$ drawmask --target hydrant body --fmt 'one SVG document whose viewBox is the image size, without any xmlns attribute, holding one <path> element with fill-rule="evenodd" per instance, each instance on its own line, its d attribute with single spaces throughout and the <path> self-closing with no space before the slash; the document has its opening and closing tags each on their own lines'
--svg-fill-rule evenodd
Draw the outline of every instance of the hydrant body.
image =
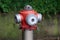
<svg viewBox="0 0 60 40">
<path fill-rule="evenodd" d="M 36 30 L 37 29 L 37 25 L 36 25 L 40 20 L 41 22 L 42 16 L 42 15 L 38 13 L 34 10 L 32 8 L 30 5 L 28 5 L 24 7 L 24 10 L 19 11 L 19 14 L 16 14 L 15 17 L 15 21 L 18 23 L 20 23 L 20 29 L 24 30 L 27 29 L 32 30 Z"/>
<path fill-rule="evenodd" d="M 35 25 L 31 26 L 27 24 L 26 19 L 27 16 L 31 14 L 33 14 L 37 17 L 38 17 L 37 12 L 33 10 L 22 10 L 18 13 L 21 15 L 22 15 L 21 27 L 19 27 L 23 30 L 28 29 L 32 30 L 36 30 L 37 28 L 37 26 Z"/>
<path fill-rule="evenodd" d="M 42 17 L 43 16 L 39 13 L 38 13 L 34 10 L 33 9 L 30 5 L 26 5 L 23 10 L 22 10 L 18 12 L 20 13 L 15 15 L 15 19 L 16 23 L 17 23 L 21 24 L 19 26 L 21 27 L 19 28 L 23 30 L 22 33 L 22 40 L 33 40 L 33 30 L 35 30 L 39 27 L 37 27 L 37 23 L 41 21 Z"/>
</svg>

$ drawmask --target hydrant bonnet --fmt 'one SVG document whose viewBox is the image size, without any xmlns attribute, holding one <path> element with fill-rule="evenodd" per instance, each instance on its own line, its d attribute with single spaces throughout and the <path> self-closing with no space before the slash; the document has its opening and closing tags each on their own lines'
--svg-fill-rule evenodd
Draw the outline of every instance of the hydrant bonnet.
<svg viewBox="0 0 60 40">
<path fill-rule="evenodd" d="M 28 5 L 27 4 L 24 8 L 24 10 L 32 10 L 33 9 L 32 6 Z"/>
</svg>

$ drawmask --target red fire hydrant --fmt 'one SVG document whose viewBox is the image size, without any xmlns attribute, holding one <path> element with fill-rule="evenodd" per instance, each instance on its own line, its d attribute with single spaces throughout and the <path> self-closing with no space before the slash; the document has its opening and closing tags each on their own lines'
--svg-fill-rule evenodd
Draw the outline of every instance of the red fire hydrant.
<svg viewBox="0 0 60 40">
<path fill-rule="evenodd" d="M 17 13 L 15 16 L 15 19 L 16 23 L 20 23 L 20 29 L 24 30 L 22 32 L 22 36 L 23 38 L 21 39 L 26 40 L 33 40 L 33 30 L 36 30 L 37 29 L 37 25 L 36 25 L 40 20 L 41 22 L 42 16 L 42 15 L 38 13 L 34 10 L 32 8 L 30 5 L 26 5 L 23 10 L 20 11 L 18 15 Z"/>
<path fill-rule="evenodd" d="M 28 5 L 24 7 L 24 10 L 22 10 L 18 13 L 20 14 L 16 14 L 15 19 L 17 23 L 21 23 L 20 28 L 20 29 L 24 30 L 27 29 L 32 30 L 36 30 L 37 29 L 37 25 L 36 25 L 40 20 L 41 22 L 42 16 L 42 15 L 38 13 L 34 10 L 32 8 L 30 5 Z"/>
</svg>

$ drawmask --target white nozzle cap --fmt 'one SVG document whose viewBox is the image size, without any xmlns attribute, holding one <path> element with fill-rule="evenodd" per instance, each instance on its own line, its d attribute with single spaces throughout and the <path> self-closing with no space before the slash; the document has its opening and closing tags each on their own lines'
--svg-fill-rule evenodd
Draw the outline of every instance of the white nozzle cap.
<svg viewBox="0 0 60 40">
<path fill-rule="evenodd" d="M 15 19 L 16 23 L 20 23 L 21 21 L 21 15 L 20 14 L 16 14 L 15 17 Z"/>
<path fill-rule="evenodd" d="M 38 13 L 38 21 L 41 21 L 42 19 L 42 14 Z"/>
<path fill-rule="evenodd" d="M 31 26 L 37 24 L 38 20 L 36 16 L 33 14 L 28 15 L 26 18 L 26 22 L 29 23 L 27 24 Z"/>
</svg>

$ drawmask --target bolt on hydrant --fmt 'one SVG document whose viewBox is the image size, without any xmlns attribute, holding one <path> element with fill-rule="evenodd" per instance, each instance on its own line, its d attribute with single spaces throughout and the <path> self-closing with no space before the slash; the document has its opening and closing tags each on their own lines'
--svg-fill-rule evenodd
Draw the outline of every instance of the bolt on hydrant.
<svg viewBox="0 0 60 40">
<path fill-rule="evenodd" d="M 36 30 L 37 29 L 37 25 L 36 24 L 40 21 L 42 20 L 42 15 L 39 13 L 38 13 L 34 10 L 33 9 L 30 5 L 26 5 L 23 10 L 20 11 L 19 14 L 16 14 L 15 17 L 16 24 L 17 23 L 21 24 L 19 25 L 20 27 L 21 30 L 22 28 L 23 35 L 22 33 L 23 37 L 23 40 L 33 40 L 33 30 Z"/>
</svg>

